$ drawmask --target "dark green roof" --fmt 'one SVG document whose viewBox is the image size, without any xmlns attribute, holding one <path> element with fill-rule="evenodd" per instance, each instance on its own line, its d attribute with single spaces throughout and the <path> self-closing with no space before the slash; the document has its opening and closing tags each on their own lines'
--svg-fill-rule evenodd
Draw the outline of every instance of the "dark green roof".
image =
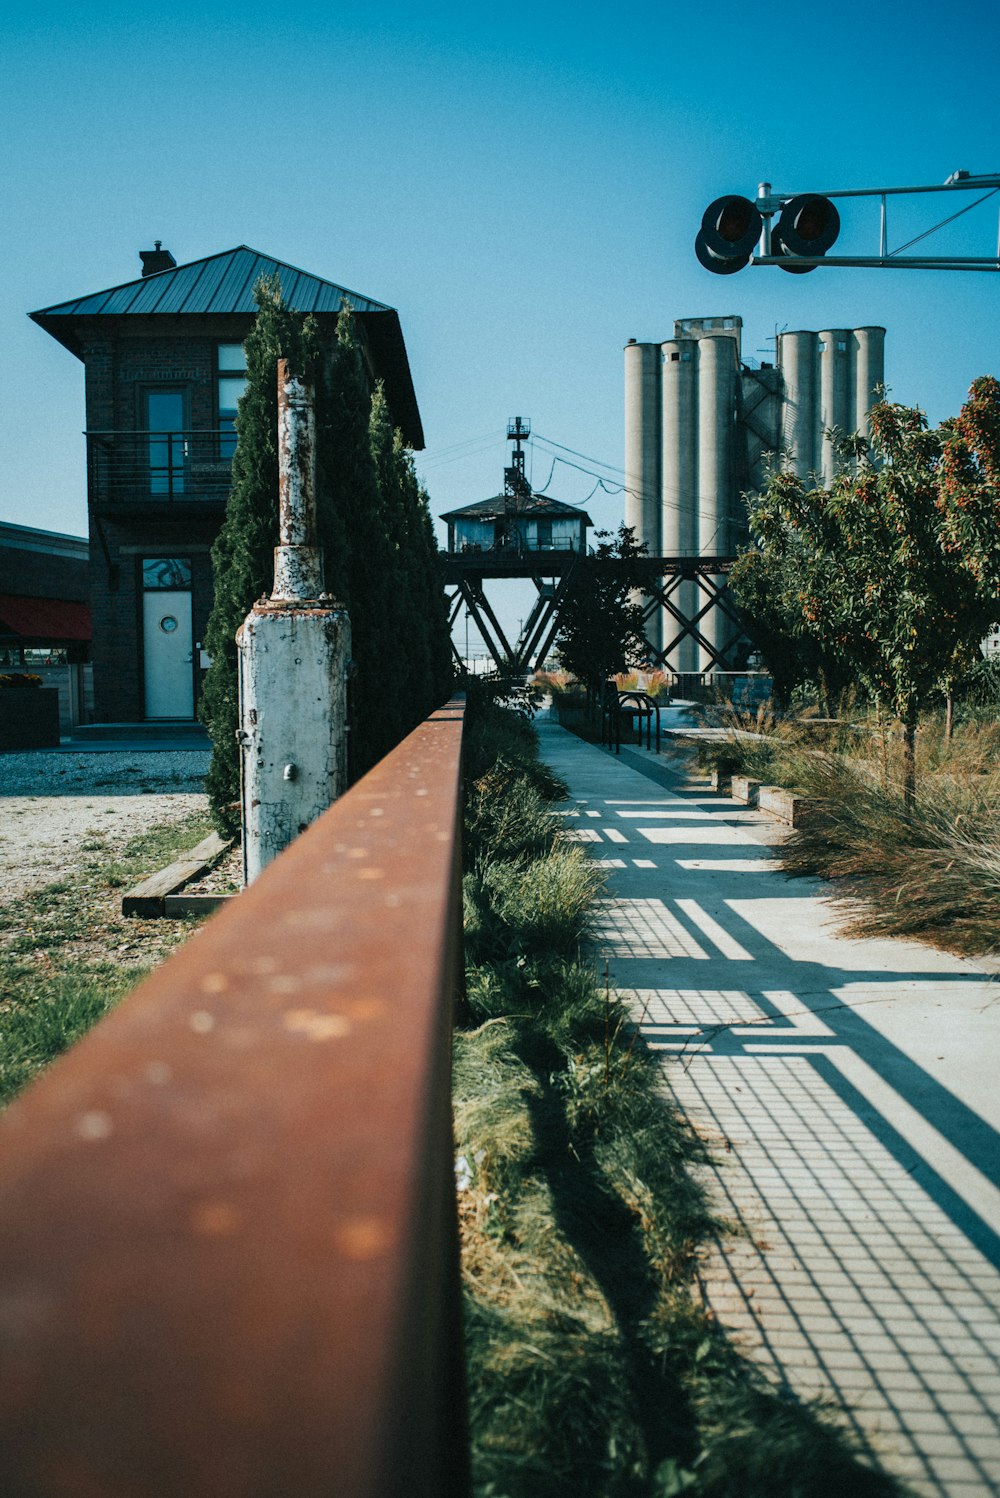
<svg viewBox="0 0 1000 1498">
<path fill-rule="evenodd" d="M 346 298 L 358 312 L 390 312 L 392 308 L 242 245 L 233 249 L 55 305 L 30 314 L 36 320 L 55 316 L 181 314 L 197 313 L 208 314 L 255 313 L 253 290 L 261 275 L 279 275 L 285 304 L 303 313 L 338 312 Z"/>
<path fill-rule="evenodd" d="M 462 519 L 497 519 L 509 514 L 515 514 L 529 518 L 564 518 L 571 517 L 582 520 L 585 526 L 592 526 L 590 518 L 582 509 L 561 501 L 545 496 L 533 494 L 517 499 L 501 494 L 440 515 L 441 519 L 447 521 Z"/>
<path fill-rule="evenodd" d="M 80 358 L 82 350 L 78 319 L 131 316 L 252 316 L 256 310 L 252 290 L 262 275 L 278 275 L 286 304 L 299 312 L 335 316 L 348 300 L 365 328 L 376 375 L 384 379 L 391 411 L 411 447 L 423 448 L 424 438 L 398 316 L 393 308 L 243 245 L 104 290 L 77 297 L 31 313 L 32 319 Z"/>
</svg>

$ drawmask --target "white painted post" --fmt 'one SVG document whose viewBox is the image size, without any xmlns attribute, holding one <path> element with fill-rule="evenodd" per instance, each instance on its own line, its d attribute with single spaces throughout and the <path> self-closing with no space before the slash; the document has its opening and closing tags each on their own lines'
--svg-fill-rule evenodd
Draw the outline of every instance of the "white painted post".
<svg viewBox="0 0 1000 1498">
<path fill-rule="evenodd" d="M 257 601 L 238 632 L 242 811 L 244 878 L 248 884 L 289 843 L 332 803 L 346 787 L 346 682 L 350 648 L 350 625 L 346 610 L 322 590 L 321 558 L 317 541 L 315 483 L 315 423 L 312 384 L 281 360 L 278 366 L 279 546 L 275 548 L 274 586 L 270 597 Z"/>
</svg>

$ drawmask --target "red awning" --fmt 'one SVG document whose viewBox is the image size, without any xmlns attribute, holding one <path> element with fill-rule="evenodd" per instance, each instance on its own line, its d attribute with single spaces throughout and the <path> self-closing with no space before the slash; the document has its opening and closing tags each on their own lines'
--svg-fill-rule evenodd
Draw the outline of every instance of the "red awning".
<svg viewBox="0 0 1000 1498">
<path fill-rule="evenodd" d="M 89 606 L 80 602 L 0 594 L 0 635 L 15 636 L 23 643 L 37 642 L 42 645 L 91 640 L 92 634 Z"/>
</svg>

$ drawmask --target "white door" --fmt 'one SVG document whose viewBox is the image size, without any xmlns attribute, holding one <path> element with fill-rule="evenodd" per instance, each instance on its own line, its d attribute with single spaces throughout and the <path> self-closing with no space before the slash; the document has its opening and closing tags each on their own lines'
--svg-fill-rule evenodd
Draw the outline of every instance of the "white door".
<svg viewBox="0 0 1000 1498">
<path fill-rule="evenodd" d="M 147 719 L 192 719 L 194 714 L 192 610 L 192 594 L 187 591 L 149 591 L 144 593 L 144 645 L 145 715 Z"/>
</svg>

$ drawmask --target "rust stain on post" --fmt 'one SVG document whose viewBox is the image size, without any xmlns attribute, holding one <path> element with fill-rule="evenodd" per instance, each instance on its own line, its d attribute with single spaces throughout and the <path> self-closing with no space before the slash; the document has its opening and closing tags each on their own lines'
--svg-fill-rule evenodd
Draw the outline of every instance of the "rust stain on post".
<svg viewBox="0 0 1000 1498">
<path fill-rule="evenodd" d="M 20 1497 L 254 1498 L 462 1494 L 467 1486 L 450 1098 L 450 1011 L 461 968 L 459 837 L 461 704 L 449 704 L 415 732 L 317 821 L 246 890 L 9 1109 L 0 1126 L 0 1484 Z M 354 849 L 386 877 L 360 880 Z"/>
<path fill-rule="evenodd" d="M 314 389 L 310 377 L 294 373 L 286 359 L 278 360 L 278 391 L 279 545 L 275 550 L 275 576 L 271 600 L 304 600 L 317 598 L 322 590 L 317 527 L 316 490 L 316 455 Z"/>
<path fill-rule="evenodd" d="M 312 383 L 306 376 L 295 374 L 285 358 L 278 361 L 279 542 L 284 545 L 316 545 L 315 483 L 315 427 Z"/>
</svg>

